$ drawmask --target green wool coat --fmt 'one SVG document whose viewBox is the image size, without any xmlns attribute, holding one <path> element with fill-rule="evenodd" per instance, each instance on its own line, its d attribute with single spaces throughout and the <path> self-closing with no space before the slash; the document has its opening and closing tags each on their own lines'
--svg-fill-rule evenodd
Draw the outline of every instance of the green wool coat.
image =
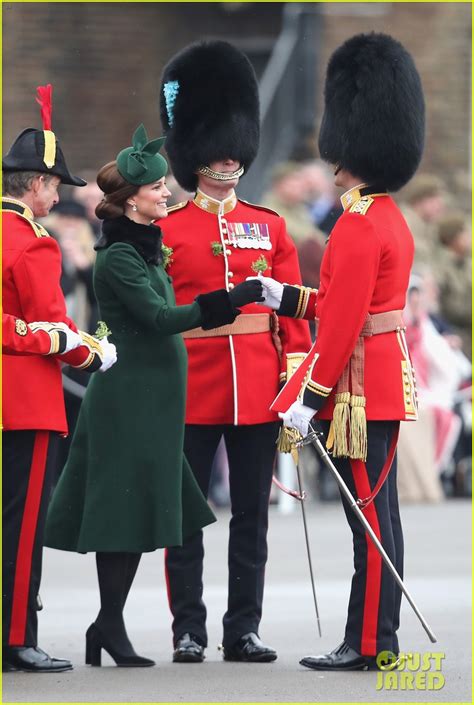
<svg viewBox="0 0 474 705">
<path fill-rule="evenodd" d="M 45 546 L 76 552 L 105 551 L 147 552 L 161 547 L 181 545 L 184 539 L 215 520 L 183 454 L 187 359 L 186 349 L 180 332 L 201 325 L 201 309 L 198 302 L 177 307 L 171 282 L 162 265 L 149 263 L 132 244 L 120 241 L 99 249 L 94 274 L 94 284 L 101 317 L 112 331 L 110 341 L 116 345 L 118 360 L 108 371 L 94 373 L 84 398 L 67 462 L 52 498 L 47 518 Z"/>
</svg>

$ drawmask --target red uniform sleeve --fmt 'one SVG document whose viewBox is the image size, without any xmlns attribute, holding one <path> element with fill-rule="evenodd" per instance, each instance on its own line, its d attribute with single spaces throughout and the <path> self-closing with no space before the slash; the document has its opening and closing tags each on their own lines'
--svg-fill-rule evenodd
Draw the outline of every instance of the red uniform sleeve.
<svg viewBox="0 0 474 705">
<path fill-rule="evenodd" d="M 57 243 L 52 237 L 41 237 L 34 239 L 22 253 L 13 267 L 13 274 L 17 291 L 20 297 L 22 314 L 27 321 L 37 321 L 64 322 L 73 330 L 77 332 L 77 325 L 66 315 L 66 307 L 63 293 L 60 286 L 61 266 L 61 253 Z M 76 367 L 82 367 L 86 362 L 92 362 L 90 347 L 84 345 L 66 354 L 59 356 L 61 360 Z"/>
<path fill-rule="evenodd" d="M 25 355 L 36 354 L 49 355 L 51 348 L 51 340 L 49 334 L 43 330 L 32 331 L 24 321 L 13 316 L 2 312 L 2 353 L 14 355 L 17 354 Z"/>
<path fill-rule="evenodd" d="M 299 364 L 312 345 L 308 323 L 302 320 L 293 320 L 283 317 L 278 319 L 278 334 L 281 342 L 282 350 L 280 377 L 281 382 L 286 381 L 287 374 L 295 365 Z M 284 219 L 280 218 L 281 225 L 277 243 L 277 248 L 273 260 L 271 276 L 278 281 L 301 285 L 301 277 L 296 247 L 287 233 Z"/>
</svg>

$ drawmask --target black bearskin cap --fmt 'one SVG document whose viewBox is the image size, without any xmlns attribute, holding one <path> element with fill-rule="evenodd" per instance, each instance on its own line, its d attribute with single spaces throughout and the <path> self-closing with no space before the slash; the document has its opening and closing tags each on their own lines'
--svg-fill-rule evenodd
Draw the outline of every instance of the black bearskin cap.
<svg viewBox="0 0 474 705">
<path fill-rule="evenodd" d="M 319 148 L 321 156 L 324 160 L 345 169 L 369 183 L 393 191 L 400 189 L 414 175 L 422 156 L 424 141 L 424 102 L 421 81 L 411 56 L 398 41 L 385 34 L 370 33 L 357 35 L 349 39 L 334 52 L 328 63 L 325 88 L 325 108 L 319 136 Z"/>
<path fill-rule="evenodd" d="M 160 92 L 160 114 L 164 132 L 167 138 L 165 145 L 174 175 L 179 184 L 187 191 L 194 191 L 197 187 L 197 168 L 228 157 L 237 160 L 247 170 L 257 154 L 259 141 L 259 108 L 258 85 L 253 67 L 245 55 L 229 43 L 222 41 L 207 41 L 190 45 L 172 58 L 163 71 Z"/>
</svg>

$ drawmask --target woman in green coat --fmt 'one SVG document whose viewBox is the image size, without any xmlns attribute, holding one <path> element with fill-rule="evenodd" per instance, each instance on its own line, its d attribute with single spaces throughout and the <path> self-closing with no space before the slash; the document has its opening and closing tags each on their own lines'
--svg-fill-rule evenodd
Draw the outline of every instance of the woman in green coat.
<svg viewBox="0 0 474 705">
<path fill-rule="evenodd" d="M 110 339 L 116 345 L 118 361 L 107 373 L 93 376 L 83 402 L 67 462 L 51 501 L 47 522 L 45 546 L 82 553 L 95 551 L 101 602 L 100 613 L 86 633 L 86 663 L 101 665 L 101 648 L 105 648 L 119 666 L 151 666 L 155 663 L 136 654 L 128 638 L 122 612 L 143 551 L 176 545 L 215 520 L 183 454 L 187 354 L 180 332 L 200 326 L 207 329 L 231 323 L 240 312 L 237 307 L 262 298 L 260 282 L 244 282 L 229 292 L 221 290 L 200 295 L 191 305 L 176 306 L 170 277 L 166 274 L 160 228 L 150 223 L 167 215 L 166 201 L 170 194 L 165 185 L 166 161 L 158 152 L 165 138 L 149 141 L 142 124 L 134 133 L 133 144 L 100 170 L 97 181 L 105 196 L 95 212 L 104 221 L 94 270 L 94 285 L 101 316 L 111 330 Z"/>
</svg>

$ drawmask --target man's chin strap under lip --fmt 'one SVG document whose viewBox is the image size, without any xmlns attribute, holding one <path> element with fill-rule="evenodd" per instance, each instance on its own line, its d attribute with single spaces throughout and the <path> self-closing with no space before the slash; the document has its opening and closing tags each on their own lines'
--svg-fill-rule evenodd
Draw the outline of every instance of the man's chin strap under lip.
<svg viewBox="0 0 474 705">
<path fill-rule="evenodd" d="M 213 170 L 207 166 L 201 166 L 198 170 L 199 174 L 206 176 L 219 181 L 229 181 L 233 180 L 242 176 L 244 172 L 244 167 L 242 166 L 237 170 L 233 172 L 217 172 Z"/>
</svg>

